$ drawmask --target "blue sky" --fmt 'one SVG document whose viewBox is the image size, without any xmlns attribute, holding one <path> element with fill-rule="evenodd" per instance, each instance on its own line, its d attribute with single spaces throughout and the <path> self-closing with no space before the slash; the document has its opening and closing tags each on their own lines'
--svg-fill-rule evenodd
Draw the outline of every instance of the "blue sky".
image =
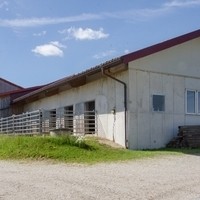
<svg viewBox="0 0 200 200">
<path fill-rule="evenodd" d="M 153 1 L 145 0 L 102 0 L 100 1 L 88 0 L 0 0 L 0 77 L 8 80 L 24 87 L 28 87 L 45 84 L 82 71 L 95 66 L 111 59 L 142 48 L 152 45 L 177 36 L 196 30 L 200 28 L 200 0 L 157 0 Z"/>
</svg>

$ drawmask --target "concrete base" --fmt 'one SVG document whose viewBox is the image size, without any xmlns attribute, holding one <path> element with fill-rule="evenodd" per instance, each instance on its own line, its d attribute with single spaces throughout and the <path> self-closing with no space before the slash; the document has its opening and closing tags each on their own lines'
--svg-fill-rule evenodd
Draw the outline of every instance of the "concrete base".
<svg viewBox="0 0 200 200">
<path fill-rule="evenodd" d="M 68 129 L 63 129 L 65 128 L 61 129 L 55 129 L 50 131 L 50 136 L 54 136 L 55 138 L 55 136 L 66 135 L 72 135 L 72 132 Z"/>
</svg>

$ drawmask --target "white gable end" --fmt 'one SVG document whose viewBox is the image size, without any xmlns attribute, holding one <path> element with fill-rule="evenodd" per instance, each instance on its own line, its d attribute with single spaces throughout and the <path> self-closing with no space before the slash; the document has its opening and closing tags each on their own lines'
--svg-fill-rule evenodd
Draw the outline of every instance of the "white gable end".
<svg viewBox="0 0 200 200">
<path fill-rule="evenodd" d="M 173 47 L 167 49 L 150 55 L 131 62 L 129 63 L 129 67 L 135 69 L 149 71 L 154 72 L 158 72 L 167 74 L 180 75 L 185 76 L 200 77 L 200 38 L 197 38 Z"/>
</svg>

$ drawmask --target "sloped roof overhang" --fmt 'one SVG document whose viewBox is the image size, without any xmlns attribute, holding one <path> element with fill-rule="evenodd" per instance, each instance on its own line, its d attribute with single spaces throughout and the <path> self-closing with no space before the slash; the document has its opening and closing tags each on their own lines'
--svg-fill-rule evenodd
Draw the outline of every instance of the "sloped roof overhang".
<svg viewBox="0 0 200 200">
<path fill-rule="evenodd" d="M 121 58 L 116 58 L 112 60 L 99 65 L 82 72 L 59 80 L 51 83 L 39 89 L 27 94 L 17 98 L 12 101 L 12 104 L 28 103 L 39 99 L 57 94 L 62 91 L 81 86 L 85 84 L 98 79 L 102 77 L 103 76 L 101 72 L 102 68 L 111 74 L 121 71 L 127 70 L 127 66 L 123 63 Z"/>
<path fill-rule="evenodd" d="M 14 90 L 2 93 L 0 93 L 0 97 L 13 96 L 17 96 L 21 94 L 25 94 L 31 92 L 40 88 L 44 86 L 36 86 L 34 87 L 26 88 Z"/>
</svg>

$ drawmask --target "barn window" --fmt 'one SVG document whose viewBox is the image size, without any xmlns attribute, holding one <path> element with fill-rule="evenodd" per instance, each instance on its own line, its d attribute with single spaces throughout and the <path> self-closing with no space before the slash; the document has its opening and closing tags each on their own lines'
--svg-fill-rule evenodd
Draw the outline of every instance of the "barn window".
<svg viewBox="0 0 200 200">
<path fill-rule="evenodd" d="M 198 114 L 200 114 L 200 92 L 196 92 L 198 93 Z"/>
<path fill-rule="evenodd" d="M 187 113 L 192 113 L 190 114 L 195 113 L 195 98 L 196 94 L 195 93 L 197 92 L 193 91 L 188 90 L 187 93 Z"/>
<path fill-rule="evenodd" d="M 158 111 L 156 112 L 165 111 L 165 96 L 163 95 L 153 95 L 152 103 L 153 105 L 152 104 L 153 108 L 153 111 Z"/>
<path fill-rule="evenodd" d="M 84 117 L 85 119 L 85 133 L 91 134 L 95 133 L 95 101 L 91 101 L 89 102 L 85 102 L 84 106 L 85 105 Z"/>
<path fill-rule="evenodd" d="M 50 113 L 49 120 L 49 128 L 51 129 L 55 129 L 56 127 L 56 109 L 52 109 L 51 111 L 50 109 L 49 115 Z"/>
<path fill-rule="evenodd" d="M 73 105 L 69 106 L 68 106 L 64 108 L 64 120 L 65 128 L 70 129 L 68 130 L 73 132 L 73 119 L 74 115 L 73 110 Z"/>
<path fill-rule="evenodd" d="M 200 91 L 191 90 L 187 90 L 186 93 L 186 113 L 189 114 L 200 114 Z"/>
</svg>

